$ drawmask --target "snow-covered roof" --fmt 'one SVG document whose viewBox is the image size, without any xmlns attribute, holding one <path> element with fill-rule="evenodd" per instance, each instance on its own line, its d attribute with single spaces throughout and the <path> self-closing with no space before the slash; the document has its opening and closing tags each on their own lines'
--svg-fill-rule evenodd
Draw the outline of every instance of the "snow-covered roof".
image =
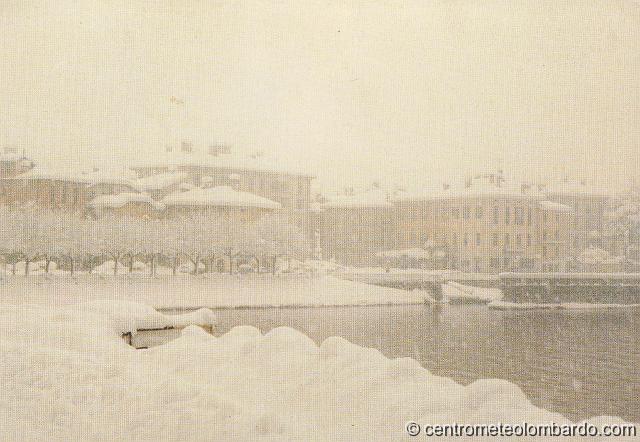
<svg viewBox="0 0 640 442">
<path fill-rule="evenodd" d="M 72 172 L 61 170 L 49 169 L 39 166 L 15 177 L 4 179 L 23 180 L 48 180 L 63 181 L 79 183 L 90 185 L 99 184 L 117 184 L 126 185 L 135 188 L 134 184 L 128 177 L 123 174 L 112 172 L 103 171 L 87 172 Z"/>
<path fill-rule="evenodd" d="M 392 203 L 389 202 L 387 194 L 385 191 L 377 189 L 351 195 L 340 195 L 330 198 L 328 202 L 322 203 L 317 206 L 321 209 L 336 208 L 355 208 L 378 207 L 384 208 L 387 207 L 393 207 Z"/>
<path fill-rule="evenodd" d="M 569 214 L 573 213 L 573 208 L 567 205 L 562 204 L 546 200 L 538 202 L 540 207 L 546 210 L 556 211 L 557 212 Z"/>
<path fill-rule="evenodd" d="M 572 181 L 566 181 L 558 183 L 554 183 L 546 187 L 545 193 L 550 196 L 562 196 L 605 197 L 609 197 L 610 195 L 606 190 L 580 182 Z"/>
<path fill-rule="evenodd" d="M 240 170 L 245 170 L 277 173 L 296 176 L 314 177 L 314 174 L 307 170 L 306 166 L 300 165 L 291 166 L 285 164 L 281 161 L 266 155 L 244 155 L 237 153 L 229 153 L 214 155 L 199 151 L 187 152 L 177 151 L 179 152 L 164 152 L 151 159 L 141 159 L 134 161 L 131 165 L 132 168 L 168 167 L 170 169 L 174 169 L 181 166 L 195 166 L 213 168 L 225 169 L 233 171 Z"/>
<path fill-rule="evenodd" d="M 25 159 L 23 156 L 17 153 L 11 152 L 7 152 L 5 153 L 0 153 L 0 162 L 14 162 L 19 161 Z"/>
<path fill-rule="evenodd" d="M 188 174 L 181 172 L 173 171 L 169 172 L 153 175 L 138 179 L 134 183 L 136 187 L 142 191 L 147 191 L 160 190 L 182 182 L 188 178 Z"/>
<path fill-rule="evenodd" d="M 398 202 L 407 201 L 418 201 L 477 198 L 500 198 L 523 199 L 542 199 L 544 196 L 536 187 L 514 182 L 508 182 L 502 181 L 498 184 L 483 178 L 481 179 L 474 179 L 468 185 L 446 186 L 442 186 L 438 188 L 432 188 L 421 191 L 413 192 L 404 192 L 396 195 L 391 199 Z"/>
<path fill-rule="evenodd" d="M 269 209 L 277 209 L 282 208 L 280 204 L 266 198 L 246 192 L 236 190 L 228 186 L 219 186 L 208 189 L 197 188 L 184 192 L 168 195 L 163 201 L 166 206 L 215 206 L 238 207 L 249 207 Z"/>
<path fill-rule="evenodd" d="M 90 207 L 97 208 L 120 208 L 130 203 L 144 203 L 149 204 L 155 208 L 160 209 L 164 207 L 161 203 L 156 203 L 149 195 L 142 193 L 133 193 L 125 192 L 120 194 L 110 195 L 101 195 L 93 199 L 89 204 Z"/>
</svg>

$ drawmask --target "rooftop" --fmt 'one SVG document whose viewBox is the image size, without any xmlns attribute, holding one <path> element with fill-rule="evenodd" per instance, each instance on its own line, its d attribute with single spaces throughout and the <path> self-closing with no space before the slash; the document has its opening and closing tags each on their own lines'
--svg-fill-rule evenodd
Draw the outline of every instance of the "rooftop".
<svg viewBox="0 0 640 442">
<path fill-rule="evenodd" d="M 565 181 L 552 184 L 546 187 L 545 192 L 547 195 L 554 196 L 581 196 L 604 197 L 610 196 L 606 190 L 582 182 L 565 180 Z"/>
<path fill-rule="evenodd" d="M 241 207 L 248 207 L 268 209 L 277 209 L 282 208 L 280 204 L 271 200 L 246 192 L 236 190 L 228 186 L 219 186 L 208 189 L 197 188 L 183 192 L 171 194 L 162 201 L 167 206 L 206 206 Z"/>
<path fill-rule="evenodd" d="M 148 204 L 157 209 L 163 208 L 163 205 L 154 201 L 149 195 L 142 193 L 133 193 L 125 192 L 120 194 L 110 195 L 101 195 L 93 199 L 89 204 L 90 207 L 97 208 L 120 208 L 130 203 L 143 203 Z"/>
<path fill-rule="evenodd" d="M 269 172 L 314 178 L 314 174 L 309 171 L 306 165 L 299 164 L 293 165 L 288 165 L 284 162 L 265 154 L 244 154 L 236 152 L 226 151 L 216 154 L 196 150 L 190 151 L 182 151 L 178 147 L 177 151 L 163 152 L 152 159 L 141 159 L 132 163 L 131 168 L 167 167 L 171 169 L 183 166 L 218 168 L 233 170 L 246 170 L 262 172 Z"/>
<path fill-rule="evenodd" d="M 15 177 L 4 179 L 23 180 L 48 180 L 63 181 L 79 183 L 83 183 L 88 185 L 97 184 L 118 184 L 127 185 L 135 188 L 133 181 L 126 175 L 122 173 L 103 171 L 93 171 L 89 172 L 83 171 L 71 171 L 51 169 L 38 166 L 22 174 Z"/>
<path fill-rule="evenodd" d="M 426 189 L 420 192 L 406 192 L 396 195 L 392 201 L 414 201 L 479 198 L 544 199 L 544 194 L 540 192 L 537 186 L 533 186 L 525 183 L 519 183 L 511 181 L 506 181 L 501 175 L 484 175 L 477 176 L 463 184 L 459 184 L 454 186 L 444 185 L 438 188 Z"/>
<path fill-rule="evenodd" d="M 339 208 L 355 208 L 378 207 L 393 207 L 392 203 L 389 201 L 387 192 L 380 189 L 377 189 L 351 195 L 338 195 L 331 198 L 326 202 L 318 205 L 318 209 Z"/>
</svg>

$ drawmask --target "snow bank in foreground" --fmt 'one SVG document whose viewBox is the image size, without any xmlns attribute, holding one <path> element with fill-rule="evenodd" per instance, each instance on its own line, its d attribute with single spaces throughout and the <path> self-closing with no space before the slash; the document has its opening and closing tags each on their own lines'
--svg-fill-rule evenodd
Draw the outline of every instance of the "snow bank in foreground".
<svg viewBox="0 0 640 442">
<path fill-rule="evenodd" d="M 142 351 L 133 350 L 121 340 L 122 324 L 112 316 L 99 313 L 105 306 L 75 306 L 60 308 L 20 305 L 0 307 L 0 380 L 3 390 L 0 400 L 0 433 L 5 440 L 93 440 L 312 441 L 405 440 L 404 424 L 411 420 L 423 423 L 469 423 L 494 422 L 564 423 L 566 418 L 532 406 L 519 388 L 503 380 L 483 380 L 464 387 L 446 378 L 433 376 L 414 360 L 408 358 L 389 360 L 376 350 L 359 347 L 337 337 L 327 339 L 319 346 L 303 334 L 287 328 L 277 328 L 264 335 L 253 327 L 237 327 L 217 339 L 197 327 L 187 327 L 181 337 L 165 345 Z M 149 312 L 145 307 L 113 305 L 111 309 L 133 322 Z M 592 423 L 621 422 L 618 418 L 589 419 Z"/>
</svg>

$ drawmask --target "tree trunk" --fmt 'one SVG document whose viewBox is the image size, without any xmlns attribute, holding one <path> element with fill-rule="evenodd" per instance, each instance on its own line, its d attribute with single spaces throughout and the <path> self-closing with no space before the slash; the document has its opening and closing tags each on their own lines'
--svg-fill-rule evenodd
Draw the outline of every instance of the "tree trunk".
<svg viewBox="0 0 640 442">
<path fill-rule="evenodd" d="M 17 262 L 13 262 L 12 265 L 12 275 L 15 275 L 16 274 L 16 270 Z"/>
<path fill-rule="evenodd" d="M 134 255 L 131 255 L 129 263 L 129 273 L 131 274 L 133 271 L 134 263 L 134 259 L 135 259 Z"/>
<path fill-rule="evenodd" d="M 50 265 L 51 261 L 51 258 L 47 257 L 46 259 L 45 272 L 47 275 L 49 272 Z"/>
<path fill-rule="evenodd" d="M 119 256 L 112 256 L 114 259 L 114 275 L 115 277 L 118 273 L 118 260 Z"/>
<path fill-rule="evenodd" d="M 233 256 L 229 255 L 229 274 L 232 275 L 233 273 Z"/>
<path fill-rule="evenodd" d="M 28 276 L 29 274 L 30 259 L 29 258 L 25 258 L 25 276 Z"/>
<path fill-rule="evenodd" d="M 178 257 L 176 255 L 173 259 L 172 264 L 172 272 L 173 276 L 176 276 L 177 270 Z"/>
<path fill-rule="evenodd" d="M 275 276 L 276 270 L 277 260 L 277 256 L 274 256 L 272 262 L 272 274 L 274 274 Z"/>
<path fill-rule="evenodd" d="M 197 255 L 195 256 L 195 260 L 190 257 L 189 258 L 194 265 L 194 268 L 192 273 L 193 275 L 197 275 L 198 273 L 198 266 L 200 261 L 200 257 L 201 256 Z"/>
<path fill-rule="evenodd" d="M 150 276 L 153 277 L 155 276 L 155 254 L 151 254 L 150 259 Z"/>
<path fill-rule="evenodd" d="M 71 276 L 74 276 L 74 270 L 75 272 L 74 265 L 74 261 L 73 257 L 70 256 L 70 272 Z"/>
</svg>

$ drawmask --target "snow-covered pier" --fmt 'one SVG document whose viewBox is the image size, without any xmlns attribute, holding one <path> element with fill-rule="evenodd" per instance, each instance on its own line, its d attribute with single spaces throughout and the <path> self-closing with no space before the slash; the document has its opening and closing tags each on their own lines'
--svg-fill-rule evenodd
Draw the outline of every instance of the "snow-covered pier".
<svg viewBox="0 0 640 442">
<path fill-rule="evenodd" d="M 504 301 L 518 303 L 538 303 L 542 304 L 579 303 L 610 304 L 640 304 L 640 273 L 502 273 L 500 277 Z"/>
</svg>

